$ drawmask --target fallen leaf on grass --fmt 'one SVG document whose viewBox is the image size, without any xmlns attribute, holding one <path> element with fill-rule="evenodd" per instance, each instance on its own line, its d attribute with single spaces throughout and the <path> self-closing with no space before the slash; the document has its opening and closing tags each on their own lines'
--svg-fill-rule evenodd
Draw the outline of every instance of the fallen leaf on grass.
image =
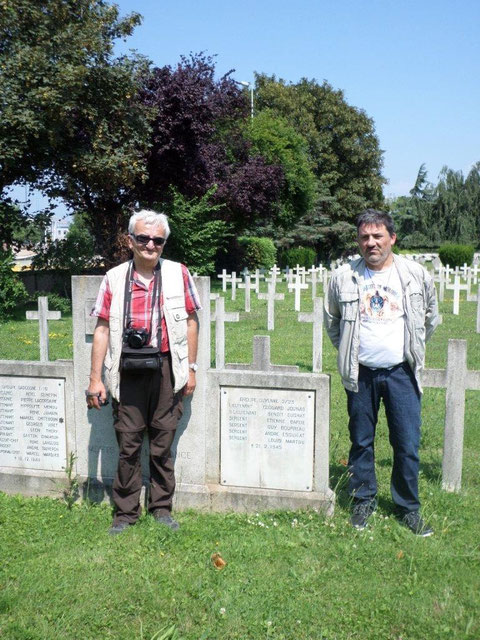
<svg viewBox="0 0 480 640">
<path fill-rule="evenodd" d="M 343 466 L 347 466 L 348 464 L 348 460 L 345 458 L 339 459 L 339 464 Z"/>
<path fill-rule="evenodd" d="M 226 566 L 226 563 L 218 552 L 216 552 L 211 555 L 211 559 L 212 563 L 216 569 L 221 570 Z"/>
<path fill-rule="evenodd" d="M 400 550 L 397 554 L 397 559 L 401 559 L 404 557 L 404 553 L 403 550 Z"/>
</svg>

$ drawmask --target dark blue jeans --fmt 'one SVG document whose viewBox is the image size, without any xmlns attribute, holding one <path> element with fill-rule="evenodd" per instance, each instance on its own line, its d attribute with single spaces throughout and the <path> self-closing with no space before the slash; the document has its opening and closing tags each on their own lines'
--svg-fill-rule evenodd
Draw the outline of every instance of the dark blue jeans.
<svg viewBox="0 0 480 640">
<path fill-rule="evenodd" d="M 383 398 L 389 430 L 389 440 L 393 450 L 393 465 L 391 477 L 391 492 L 393 500 L 401 512 L 417 511 L 420 506 L 418 492 L 419 453 L 421 418 L 421 398 L 415 378 L 408 364 L 404 363 L 390 369 L 380 369 L 374 370 L 359 365 L 358 393 L 347 391 L 348 401 L 349 427 L 351 446 L 349 458 L 350 478 L 350 491 L 355 501 L 369 501 L 375 498 L 377 491 L 377 485 L 375 472 L 374 443 L 380 400 Z"/>
</svg>

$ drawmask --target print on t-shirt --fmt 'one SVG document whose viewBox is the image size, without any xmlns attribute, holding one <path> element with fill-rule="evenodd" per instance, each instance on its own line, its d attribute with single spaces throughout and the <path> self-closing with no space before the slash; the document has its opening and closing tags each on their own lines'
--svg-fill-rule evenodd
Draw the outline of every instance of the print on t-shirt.
<svg viewBox="0 0 480 640">
<path fill-rule="evenodd" d="M 371 271 L 366 267 L 363 285 L 360 292 L 360 338 L 359 361 L 363 365 L 374 368 L 386 368 L 397 365 L 404 360 L 404 317 L 401 282 L 396 269 L 393 265 L 384 271 Z"/>
</svg>

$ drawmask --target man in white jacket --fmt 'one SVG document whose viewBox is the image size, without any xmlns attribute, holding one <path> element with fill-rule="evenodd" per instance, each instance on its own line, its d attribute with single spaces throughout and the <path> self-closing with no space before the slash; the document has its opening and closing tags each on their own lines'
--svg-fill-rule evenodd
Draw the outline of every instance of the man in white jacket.
<svg viewBox="0 0 480 640">
<path fill-rule="evenodd" d="M 175 485 L 174 466 L 170 451 L 179 419 L 183 412 L 182 397 L 193 393 L 196 386 L 198 326 L 196 311 L 201 308 L 197 290 L 188 269 L 180 263 L 162 259 L 161 255 L 170 231 L 166 215 L 143 209 L 130 217 L 128 242 L 134 258 L 108 271 L 103 280 L 92 315 L 98 318 L 92 345 L 90 382 L 86 395 L 88 407 L 98 409 L 106 401 L 108 388 L 112 397 L 115 433 L 119 447 L 119 461 L 112 489 L 115 512 L 110 534 L 118 534 L 137 521 L 141 513 L 140 494 L 142 485 L 141 450 L 145 430 L 149 437 L 150 482 L 148 509 L 158 523 L 177 531 L 180 525 L 170 516 Z M 105 384 L 101 378 L 104 365 Z"/>
<path fill-rule="evenodd" d="M 418 488 L 421 411 L 421 371 L 424 365 L 425 343 L 439 322 L 435 288 L 431 277 L 421 265 L 396 255 L 392 251 L 396 236 L 391 215 L 369 208 L 357 218 L 358 244 L 363 257 L 338 268 L 330 280 L 325 303 L 325 326 L 331 341 L 338 350 L 338 366 L 347 395 L 351 446 L 349 455 L 350 489 L 353 500 L 351 522 L 356 529 L 363 529 L 376 507 L 377 482 L 375 474 L 374 441 L 380 401 L 384 402 L 393 454 L 391 492 L 393 500 L 405 525 L 417 535 L 428 536 L 434 532 L 421 518 Z"/>
</svg>

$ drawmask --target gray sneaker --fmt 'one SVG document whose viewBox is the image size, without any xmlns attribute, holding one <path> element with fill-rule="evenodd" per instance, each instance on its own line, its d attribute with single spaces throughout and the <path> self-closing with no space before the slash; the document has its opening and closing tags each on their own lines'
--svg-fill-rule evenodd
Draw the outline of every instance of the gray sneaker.
<svg viewBox="0 0 480 640">
<path fill-rule="evenodd" d="M 371 500 L 369 501 L 363 501 L 354 503 L 352 510 L 351 517 L 351 522 L 352 526 L 358 530 L 364 530 L 368 525 L 368 520 L 371 515 L 376 509 L 376 500 Z"/>
<path fill-rule="evenodd" d="M 153 516 L 156 522 L 160 524 L 165 525 L 173 531 L 177 531 L 180 527 L 178 522 L 172 518 L 170 514 L 163 511 L 153 511 Z"/>
<path fill-rule="evenodd" d="M 405 514 L 402 518 L 402 523 L 404 524 L 415 534 L 422 537 L 428 537 L 434 534 L 433 529 L 423 520 L 418 511 L 413 511 Z"/>
</svg>

